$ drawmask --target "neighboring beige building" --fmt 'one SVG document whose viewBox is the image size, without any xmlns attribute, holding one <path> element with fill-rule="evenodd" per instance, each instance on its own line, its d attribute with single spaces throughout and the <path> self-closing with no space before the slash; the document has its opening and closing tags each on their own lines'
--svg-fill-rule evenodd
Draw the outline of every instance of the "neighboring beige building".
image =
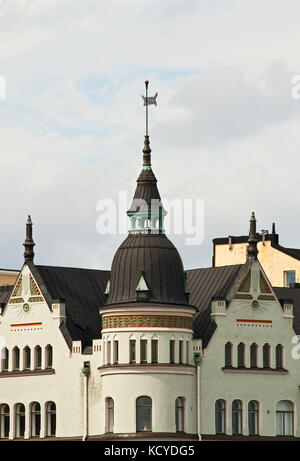
<svg viewBox="0 0 300 461">
<path fill-rule="evenodd" d="M 283 287 L 291 287 L 296 283 L 300 283 L 300 249 L 287 248 L 279 245 L 279 235 L 275 233 L 275 227 L 273 223 L 272 233 L 258 234 L 258 258 L 272 286 Z M 243 264 L 246 260 L 246 249 L 248 240 L 248 236 L 230 236 L 225 238 L 217 238 L 213 239 L 213 267 L 218 267 L 228 265 Z"/>
<path fill-rule="evenodd" d="M 0 286 L 13 286 L 15 283 L 19 273 L 19 271 L 12 270 L 6 269 L 0 269 Z"/>
</svg>

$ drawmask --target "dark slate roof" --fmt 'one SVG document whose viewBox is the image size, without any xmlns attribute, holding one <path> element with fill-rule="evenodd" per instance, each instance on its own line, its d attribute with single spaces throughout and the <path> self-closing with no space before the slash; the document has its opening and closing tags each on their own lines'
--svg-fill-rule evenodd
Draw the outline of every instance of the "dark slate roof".
<svg viewBox="0 0 300 461">
<path fill-rule="evenodd" d="M 249 239 L 249 235 L 237 236 L 231 236 L 231 235 L 227 237 L 215 238 L 212 240 L 214 245 L 227 244 L 229 243 L 229 238 L 231 238 L 231 242 L 232 244 L 239 243 L 247 243 Z M 279 234 L 272 234 L 268 233 L 264 235 L 264 240 L 273 242 L 278 243 L 279 238 Z M 258 241 L 262 241 L 263 239 L 263 235 L 258 233 L 257 232 L 256 237 Z"/>
<path fill-rule="evenodd" d="M 7 286 L 0 286 L 0 303 L 2 303 L 6 304 L 8 301 L 13 289 L 13 288 L 12 284 L 11 286 L 5 285 Z"/>
<path fill-rule="evenodd" d="M 104 294 L 108 278 L 109 271 L 88 269 L 34 265 L 30 262 L 29 266 L 48 304 L 50 305 L 53 299 L 62 298 L 66 300 L 66 310 L 67 318 L 66 325 L 68 333 L 73 340 L 81 340 L 84 347 L 90 345 L 93 339 L 101 338 L 101 319 L 98 310 L 105 302 L 105 298 Z M 70 341 L 66 339 L 69 344 Z"/>
<path fill-rule="evenodd" d="M 198 311 L 194 318 L 194 338 L 202 338 L 203 342 L 203 347 L 206 347 L 212 335 L 216 328 L 216 322 L 210 317 L 211 309 L 211 301 L 213 297 L 219 297 L 225 299 L 230 300 L 230 289 L 241 273 L 244 269 L 246 265 L 233 265 L 229 266 L 215 267 L 210 268 L 187 270 L 187 281 L 190 292 L 190 296 L 189 300 L 191 304 L 197 307 Z"/>
<path fill-rule="evenodd" d="M 185 291 L 185 282 L 183 265 L 180 255 L 175 247 L 165 234 L 129 234 L 117 251 L 115 255 L 112 263 L 110 283 L 110 290 L 107 305 L 123 303 L 131 303 L 136 302 L 136 289 L 142 274 L 149 289 L 149 295 L 148 302 L 153 302 L 186 305 L 187 301 Z"/>
<path fill-rule="evenodd" d="M 280 251 L 290 256 L 295 259 L 300 260 L 300 249 L 287 248 L 282 246 L 278 244 L 272 244 L 272 248 L 273 247 L 279 251 Z"/>
<path fill-rule="evenodd" d="M 298 288 L 273 287 L 273 289 L 277 298 L 282 301 L 287 300 L 291 300 L 293 303 L 293 315 L 294 313 L 293 326 L 294 330 L 297 335 L 300 335 L 300 288 Z"/>
</svg>

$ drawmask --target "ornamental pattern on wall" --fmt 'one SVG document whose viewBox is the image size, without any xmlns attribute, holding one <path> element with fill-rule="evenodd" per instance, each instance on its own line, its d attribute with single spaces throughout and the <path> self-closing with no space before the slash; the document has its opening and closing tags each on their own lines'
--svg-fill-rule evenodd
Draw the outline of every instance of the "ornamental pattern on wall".
<svg viewBox="0 0 300 461">
<path fill-rule="evenodd" d="M 40 291 L 32 276 L 30 274 L 30 294 L 33 295 L 41 295 Z"/>
<path fill-rule="evenodd" d="M 251 270 L 249 270 L 247 274 L 237 291 L 240 292 L 248 292 L 250 291 L 251 281 Z"/>
<path fill-rule="evenodd" d="M 269 286 L 262 273 L 260 271 L 260 285 L 261 293 L 271 293 L 271 290 Z"/>
<path fill-rule="evenodd" d="M 179 328 L 192 329 L 192 318 L 182 317 L 178 316 L 156 315 L 125 315 L 123 316 L 115 316 L 103 317 L 102 324 L 104 329 L 115 328 L 125 328 L 132 327 L 137 328 L 142 327 L 175 328 Z"/>
<path fill-rule="evenodd" d="M 22 275 L 20 275 L 19 279 L 12 294 L 12 297 L 20 297 L 22 294 Z"/>
</svg>

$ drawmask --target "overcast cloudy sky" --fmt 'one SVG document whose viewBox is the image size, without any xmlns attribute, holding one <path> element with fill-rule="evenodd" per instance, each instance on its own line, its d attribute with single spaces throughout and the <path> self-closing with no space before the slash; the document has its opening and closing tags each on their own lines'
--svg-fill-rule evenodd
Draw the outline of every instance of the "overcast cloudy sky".
<svg viewBox="0 0 300 461">
<path fill-rule="evenodd" d="M 0 0 L 0 75 L 6 79 L 6 100 L 0 100 L 0 117 L 1 267 L 18 269 L 22 266 L 26 216 L 30 213 L 34 224 L 35 261 L 39 264 L 109 269 L 115 251 L 125 235 L 101 235 L 95 230 L 99 212 L 96 207 L 99 200 L 107 198 L 117 200 L 119 191 L 127 191 L 129 200 L 133 193 L 136 179 L 141 169 L 145 117 L 142 99 L 145 78 L 150 81 L 150 94 L 158 93 L 158 106 L 150 108 L 150 128 L 153 165 L 162 199 L 204 199 L 204 241 L 197 245 L 186 245 L 186 235 L 169 235 L 181 253 L 185 268 L 210 266 L 213 238 L 247 233 L 250 213 L 255 210 L 259 229 L 270 229 L 274 220 L 283 246 L 300 248 L 299 186 L 300 182 L 300 100 L 291 98 L 292 77 L 300 74 L 299 0 L 73 0 Z"/>
</svg>

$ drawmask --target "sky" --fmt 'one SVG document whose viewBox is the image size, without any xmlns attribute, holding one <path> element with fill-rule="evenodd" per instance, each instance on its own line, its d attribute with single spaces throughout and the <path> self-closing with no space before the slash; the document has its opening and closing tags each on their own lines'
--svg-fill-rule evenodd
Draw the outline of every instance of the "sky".
<svg viewBox="0 0 300 461">
<path fill-rule="evenodd" d="M 149 79 L 149 95 L 158 92 L 157 107 L 149 106 L 149 125 L 153 167 L 162 199 L 169 202 L 175 199 L 201 205 L 200 239 L 188 240 L 189 223 L 196 217 L 192 212 L 183 216 L 183 232 L 178 234 L 171 227 L 168 235 L 179 251 L 186 269 L 211 266 L 212 238 L 248 234 L 250 213 L 255 210 L 258 230 L 271 228 L 274 221 L 282 246 L 300 248 L 299 186 L 300 182 L 300 102 L 293 91 L 300 69 L 299 44 L 300 39 L 299 22 L 300 5 L 298 0 L 155 0 L 0 0 L 0 77 L 5 80 L 5 99 L 0 97 L 0 120 L 1 268 L 20 269 L 23 263 L 25 224 L 28 213 L 32 217 L 36 264 L 109 269 L 115 252 L 127 234 L 117 229 L 113 235 L 98 231 L 102 204 L 109 200 L 115 202 L 119 221 L 125 214 L 127 205 L 121 206 L 120 193 L 127 195 L 129 205 L 142 165 L 142 152 L 145 129 L 145 113 L 142 97 L 145 93 L 144 80 Z"/>
</svg>

